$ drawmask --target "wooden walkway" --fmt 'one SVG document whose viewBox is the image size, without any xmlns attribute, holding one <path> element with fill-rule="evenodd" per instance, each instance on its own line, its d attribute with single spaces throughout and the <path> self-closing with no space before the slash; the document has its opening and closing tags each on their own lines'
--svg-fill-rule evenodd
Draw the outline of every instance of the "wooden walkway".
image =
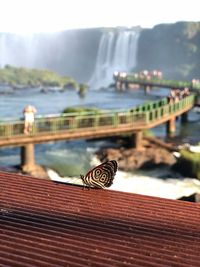
<svg viewBox="0 0 200 267">
<path fill-rule="evenodd" d="M 182 90 L 182 89 L 186 88 L 186 87 L 190 89 L 190 91 L 194 91 L 196 93 L 200 94 L 200 84 L 193 84 L 192 82 L 186 81 L 167 80 L 163 79 L 153 78 L 149 80 L 150 79 L 146 79 L 138 78 L 134 77 L 134 75 L 128 74 L 125 76 L 118 76 L 114 78 L 116 84 L 119 83 L 124 88 L 128 88 L 128 85 L 131 84 L 136 84 L 141 86 L 142 87 L 151 87 L 149 88 L 157 87 L 161 88 L 178 89 Z"/>
<path fill-rule="evenodd" d="M 42 143 L 51 141 L 95 138 L 104 137 L 123 134 L 127 134 L 141 131 L 155 127 L 172 119 L 192 109 L 195 104 L 196 96 L 193 94 L 175 103 L 169 105 L 166 98 L 155 102 L 149 102 L 131 109 L 96 113 L 89 113 L 71 114 L 56 116 L 45 116 L 36 118 L 34 125 L 33 132 L 28 135 L 23 134 L 24 122 L 19 120 L 0 122 L 0 147 L 13 146 L 22 146 L 27 144 Z"/>
</svg>

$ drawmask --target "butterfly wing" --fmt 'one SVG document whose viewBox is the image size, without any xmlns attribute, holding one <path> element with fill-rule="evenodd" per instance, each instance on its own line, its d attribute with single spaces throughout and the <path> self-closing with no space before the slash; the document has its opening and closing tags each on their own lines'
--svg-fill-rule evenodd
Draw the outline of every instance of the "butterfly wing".
<svg viewBox="0 0 200 267">
<path fill-rule="evenodd" d="M 82 178 L 85 184 L 91 187 L 102 188 L 106 187 L 110 187 L 112 185 L 114 177 L 116 173 L 117 169 L 117 162 L 114 160 L 110 160 L 112 161 L 107 161 L 97 166 L 91 170 L 86 174 L 84 178 Z"/>
</svg>

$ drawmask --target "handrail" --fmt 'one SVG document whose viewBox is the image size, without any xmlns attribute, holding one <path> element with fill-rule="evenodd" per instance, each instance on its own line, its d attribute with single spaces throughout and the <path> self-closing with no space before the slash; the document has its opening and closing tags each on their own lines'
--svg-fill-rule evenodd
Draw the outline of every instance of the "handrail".
<svg viewBox="0 0 200 267">
<path fill-rule="evenodd" d="M 167 98 L 163 98 L 161 99 L 153 102 L 151 101 L 146 102 L 143 104 L 141 104 L 136 107 L 130 110 L 133 112 L 139 112 L 137 111 L 144 112 L 149 111 L 160 107 L 167 104 L 168 102 Z"/>
<path fill-rule="evenodd" d="M 49 116 L 44 117 L 36 118 L 33 126 L 33 130 L 31 135 L 58 133 L 64 131 L 72 132 L 77 131 L 91 130 L 96 131 L 99 129 L 104 127 L 117 128 L 129 126 L 135 127 L 139 125 L 141 126 L 141 128 L 157 120 L 173 114 L 179 111 L 183 110 L 188 107 L 192 107 L 195 102 L 195 95 L 190 95 L 176 103 L 170 104 L 166 103 L 166 99 L 162 99 L 158 101 L 143 104 L 133 109 L 114 111 L 108 111 L 100 113 L 92 114 L 87 114 L 87 113 L 75 115 L 73 114 L 66 114 L 58 117 L 54 116 L 48 117 Z M 24 121 L 21 120 L 0 122 L 0 138 L 19 136 L 24 135 L 23 131 L 24 125 Z"/>
<path fill-rule="evenodd" d="M 104 114 L 75 116 L 65 116 L 57 118 L 50 118 L 36 119 L 33 126 L 33 131 L 30 135 L 35 135 L 43 133 L 57 133 L 62 131 L 75 132 L 73 131 L 83 130 L 87 128 L 94 130 L 98 128 L 108 127 L 120 127 L 124 125 L 130 125 L 134 123 L 145 123 L 145 113 L 132 114 L 129 110 L 125 112 L 112 112 Z M 0 123 L 0 137 L 7 137 L 23 135 L 24 121 L 14 121 L 6 124 L 4 123 Z"/>
<path fill-rule="evenodd" d="M 157 120 L 167 116 L 169 116 L 179 111 L 183 110 L 187 107 L 189 106 L 193 106 L 195 102 L 195 95 L 191 95 L 189 96 L 184 98 L 175 103 L 164 105 L 158 108 L 147 112 L 146 115 L 146 119 L 148 123 L 150 123 Z"/>
<path fill-rule="evenodd" d="M 150 80 L 143 78 L 138 77 L 134 77 L 134 75 L 128 74 L 125 77 L 117 76 L 115 79 L 118 81 L 140 84 L 144 85 L 148 85 L 161 87 L 161 86 L 165 87 L 166 86 L 172 88 L 182 88 L 187 87 L 192 89 L 196 89 L 198 92 L 200 89 L 200 84 L 193 84 L 192 82 L 188 81 L 167 80 L 164 79 L 152 78 Z"/>
</svg>

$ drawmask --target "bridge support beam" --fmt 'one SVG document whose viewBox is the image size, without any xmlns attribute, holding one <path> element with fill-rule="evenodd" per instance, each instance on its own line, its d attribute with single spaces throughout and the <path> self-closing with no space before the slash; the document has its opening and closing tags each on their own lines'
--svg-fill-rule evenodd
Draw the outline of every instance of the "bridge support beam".
<svg viewBox="0 0 200 267">
<path fill-rule="evenodd" d="M 144 88 L 145 95 L 149 93 L 151 91 L 152 87 L 148 85 L 145 85 Z"/>
<path fill-rule="evenodd" d="M 34 144 L 28 144 L 22 147 L 21 148 L 21 167 L 24 172 L 28 172 L 32 171 L 35 167 L 36 166 L 35 161 L 34 148 Z"/>
<path fill-rule="evenodd" d="M 121 90 L 121 82 L 120 81 L 116 81 L 116 82 L 115 86 L 117 90 Z"/>
<path fill-rule="evenodd" d="M 125 91 L 127 88 L 127 83 L 124 81 L 117 81 L 115 87 L 116 85 L 116 89 L 119 91 Z"/>
<path fill-rule="evenodd" d="M 167 121 L 166 125 L 167 135 L 169 135 L 173 134 L 176 130 L 176 117 L 172 117 L 169 121 Z"/>
<path fill-rule="evenodd" d="M 135 132 L 132 136 L 132 144 L 133 148 L 138 149 L 136 150 L 140 150 L 142 147 L 143 132 L 141 131 L 137 131 L 139 132 Z"/>
</svg>

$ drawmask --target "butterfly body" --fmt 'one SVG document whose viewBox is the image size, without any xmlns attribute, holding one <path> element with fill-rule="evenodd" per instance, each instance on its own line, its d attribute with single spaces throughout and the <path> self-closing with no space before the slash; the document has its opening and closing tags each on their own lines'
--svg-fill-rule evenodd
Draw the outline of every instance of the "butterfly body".
<svg viewBox="0 0 200 267">
<path fill-rule="evenodd" d="M 91 170 L 84 176 L 82 175 L 80 176 L 84 184 L 85 185 L 89 187 L 100 188 L 110 187 L 112 185 L 114 177 L 116 173 L 117 169 L 117 162 L 114 160 L 110 160 L 112 161 L 107 161 L 99 165 Z"/>
</svg>

